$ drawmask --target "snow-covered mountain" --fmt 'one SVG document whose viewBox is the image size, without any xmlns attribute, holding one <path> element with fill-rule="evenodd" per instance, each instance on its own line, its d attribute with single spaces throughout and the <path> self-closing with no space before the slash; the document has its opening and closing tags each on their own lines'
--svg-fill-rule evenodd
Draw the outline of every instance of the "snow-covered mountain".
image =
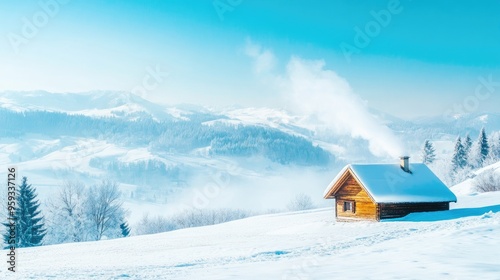
<svg viewBox="0 0 500 280">
<path fill-rule="evenodd" d="M 315 120 L 310 121 L 311 116 L 298 116 L 282 109 L 264 108 L 249 108 L 235 107 L 218 110 L 205 108 L 201 106 L 185 104 L 186 105 L 171 106 L 156 104 L 141 97 L 128 92 L 104 91 L 97 91 L 77 93 L 54 93 L 43 91 L 20 92 L 16 91 L 0 92 L 0 108 L 18 111 L 34 110 L 60 112 L 97 117 L 120 117 L 149 116 L 160 120 L 167 119 L 185 119 L 194 114 L 207 114 L 219 117 L 216 121 L 236 124 L 261 125 L 270 127 L 303 131 L 315 129 L 311 125 Z M 416 126 L 425 129 L 439 129 L 444 133 L 456 134 L 456 130 L 476 132 L 483 126 L 488 130 L 500 130 L 500 113 L 493 113 L 475 112 L 452 116 L 438 116 L 419 118 L 410 121 L 399 118 L 378 110 L 370 109 L 370 113 L 382 123 L 397 128 L 412 128 Z"/>
<path fill-rule="evenodd" d="M 37 188 L 43 200 L 49 197 L 65 180 L 80 180 L 89 184 L 106 178 L 119 181 L 125 196 L 133 204 L 139 201 L 161 203 L 172 202 L 174 195 L 183 196 L 185 189 L 204 186 L 213 181 L 218 174 L 230 176 L 232 187 L 251 186 L 256 181 L 260 182 L 259 188 L 265 189 L 271 185 L 274 179 L 280 180 L 284 173 L 290 173 L 297 168 L 305 172 L 309 170 L 323 170 L 334 162 L 336 156 L 318 146 L 311 138 L 307 138 L 303 128 L 293 125 L 289 127 L 284 119 L 274 118 L 273 114 L 294 118 L 279 110 L 268 110 L 268 115 L 259 114 L 264 110 L 249 109 L 244 113 L 238 110 L 230 110 L 225 114 L 197 106 L 184 105 L 172 107 L 155 104 L 129 93 L 115 92 L 102 92 L 57 94 L 39 91 L 35 92 L 0 92 L 0 121 L 7 125 L 0 127 L 0 163 L 17 166 L 21 177 L 26 175 Z M 249 120 L 251 113 L 255 116 L 254 120 Z"/>
<path fill-rule="evenodd" d="M 130 93 L 122 92 L 96 91 L 84 93 L 16 92 L 0 92 L 0 121 L 6 125 L 0 128 L 0 163 L 7 165 L 15 165 L 45 194 L 66 180 L 94 181 L 107 178 L 119 181 L 127 196 L 138 200 L 164 203 L 171 200 L 172 194 L 188 187 L 206 184 L 214 174 L 230 174 L 233 184 L 237 186 L 252 186 L 257 179 L 263 190 L 275 186 L 274 179 L 282 181 L 285 176 L 290 180 L 282 183 L 297 191 L 312 191 L 304 188 L 309 184 L 299 180 L 301 172 L 316 172 L 312 180 L 318 180 L 316 185 L 319 191 L 345 163 L 356 162 L 395 161 L 391 158 L 380 158 L 371 154 L 367 140 L 337 133 L 311 116 L 298 115 L 282 109 L 262 108 L 229 108 L 217 110 L 193 105 L 168 106 L 156 104 Z M 500 116 L 496 114 L 468 114 L 452 120 L 446 120 L 440 117 L 408 121 L 371 109 L 371 114 L 381 123 L 387 125 L 406 146 L 413 159 L 418 161 L 421 145 L 425 139 L 433 140 L 440 158 L 449 156 L 456 136 L 469 132 L 473 136 L 484 125 L 488 131 L 500 130 Z"/>
<path fill-rule="evenodd" d="M 150 116 L 159 119 L 164 119 L 175 118 L 179 113 L 175 111 L 170 112 L 168 108 L 155 104 L 136 95 L 127 92 L 97 91 L 78 93 L 54 93 L 43 91 L 22 92 L 8 91 L 0 93 L 0 108 L 3 108 L 16 111 L 25 111 L 32 110 L 58 112 L 64 112 L 70 114 L 76 114 L 94 117 L 125 117 L 132 118 Z"/>
</svg>

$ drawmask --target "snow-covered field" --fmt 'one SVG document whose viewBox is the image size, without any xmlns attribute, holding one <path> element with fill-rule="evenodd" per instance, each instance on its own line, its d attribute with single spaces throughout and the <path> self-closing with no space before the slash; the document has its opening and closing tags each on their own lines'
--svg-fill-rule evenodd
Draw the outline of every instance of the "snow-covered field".
<svg viewBox="0 0 500 280">
<path fill-rule="evenodd" d="M 412 214 L 396 221 L 343 223 L 334 222 L 333 208 L 291 213 L 264 215 L 212 226 L 187 229 L 154 235 L 131 237 L 123 239 L 18 249 L 18 270 L 15 274 L 8 272 L 6 262 L 0 274 L 0 279 L 222 279 L 500 279 L 500 192 L 459 196 L 457 205 L 452 203 L 452 211 Z"/>
</svg>

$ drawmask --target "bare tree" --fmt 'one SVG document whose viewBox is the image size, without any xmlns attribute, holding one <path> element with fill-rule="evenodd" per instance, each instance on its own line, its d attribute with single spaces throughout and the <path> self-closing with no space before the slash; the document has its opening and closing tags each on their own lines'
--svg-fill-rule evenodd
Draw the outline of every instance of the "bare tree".
<svg viewBox="0 0 500 280">
<path fill-rule="evenodd" d="M 72 183 L 66 183 L 60 192 L 59 197 L 62 204 L 62 208 L 63 214 L 68 216 L 69 220 L 71 229 L 72 239 L 73 242 L 78 242 L 85 241 L 86 239 L 84 227 L 85 227 L 85 215 L 83 207 L 84 196 L 85 186 L 80 182 L 76 182 Z"/>
<path fill-rule="evenodd" d="M 315 207 L 312 201 L 311 197 L 303 193 L 299 193 L 301 194 L 296 195 L 289 203 L 286 208 L 291 211 L 298 211 L 311 209 Z"/>
<path fill-rule="evenodd" d="M 66 182 L 61 189 L 58 196 L 60 201 L 62 205 L 62 210 L 66 212 L 68 216 L 72 216 L 76 214 L 75 211 L 77 210 L 78 206 L 81 202 L 84 192 L 84 185 L 80 182 Z"/>
<path fill-rule="evenodd" d="M 247 211 L 240 209 L 219 208 L 221 209 L 193 209 L 187 210 L 178 214 L 172 218 L 175 225 L 179 228 L 197 227 L 199 226 L 212 225 L 245 218 L 250 216 L 252 214 Z"/>
<path fill-rule="evenodd" d="M 148 214 L 145 214 L 135 228 L 136 228 L 135 232 L 137 235 L 152 234 L 163 232 L 171 231 L 177 229 L 177 226 L 173 222 L 166 218 L 161 216 L 150 218 Z"/>
<path fill-rule="evenodd" d="M 500 174 L 496 173 L 494 169 L 488 169 L 477 176 L 474 181 L 474 185 L 477 191 L 481 192 L 485 192 L 500 191 Z"/>
<path fill-rule="evenodd" d="M 125 213 L 122 207 L 121 194 L 116 183 L 109 181 L 102 181 L 100 185 L 95 185 L 89 188 L 85 207 L 88 217 L 94 240 L 100 240 L 107 233 L 112 235 L 120 230 L 119 226 L 123 222 Z"/>
<path fill-rule="evenodd" d="M 61 187 L 57 195 L 46 203 L 48 212 L 47 219 L 48 229 L 47 238 L 48 244 L 53 244 L 71 242 L 77 242 L 86 241 L 88 237 L 87 235 L 86 214 L 84 210 L 85 192 L 85 186 L 80 182 L 72 182 L 68 181 Z"/>
<path fill-rule="evenodd" d="M 167 218 L 159 216 L 150 218 L 147 214 L 143 216 L 141 220 L 134 228 L 137 235 L 148 234 L 170 231 L 178 229 L 203 226 L 208 225 L 212 225 L 248 217 L 252 214 L 246 210 L 236 209 L 220 208 L 222 209 L 189 209 Z"/>
</svg>

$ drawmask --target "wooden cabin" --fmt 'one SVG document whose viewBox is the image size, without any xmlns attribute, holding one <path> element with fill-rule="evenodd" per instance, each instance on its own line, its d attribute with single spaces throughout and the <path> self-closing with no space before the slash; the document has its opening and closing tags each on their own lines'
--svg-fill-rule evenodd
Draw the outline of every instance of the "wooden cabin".
<svg viewBox="0 0 500 280">
<path fill-rule="evenodd" d="M 335 199 L 335 213 L 337 221 L 364 220 L 378 221 L 385 219 L 402 217 L 414 212 L 425 212 L 449 210 L 449 203 L 458 201 L 456 197 L 442 181 L 424 164 L 419 163 L 410 165 L 408 157 L 401 157 L 401 164 L 351 164 L 344 167 L 326 189 L 324 195 L 324 199 Z"/>
</svg>

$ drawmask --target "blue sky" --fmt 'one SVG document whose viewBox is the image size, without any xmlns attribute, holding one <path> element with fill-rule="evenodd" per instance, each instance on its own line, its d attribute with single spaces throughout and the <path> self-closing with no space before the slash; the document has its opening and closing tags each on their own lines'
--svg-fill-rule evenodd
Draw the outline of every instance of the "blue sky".
<svg viewBox="0 0 500 280">
<path fill-rule="evenodd" d="M 184 0 L 146 1 L 70 1 L 43 0 L 39 1 L 0 1 L 0 35 L 0 90 L 44 90 L 62 92 L 99 89 L 120 90 L 149 89 L 141 91 L 149 99 L 166 103 L 194 103 L 219 107 L 232 105 L 286 107 L 286 98 L 254 72 L 252 59 L 245 53 L 249 41 L 271 52 L 276 62 L 274 73 L 281 76 L 292 56 L 312 60 L 323 60 L 326 68 L 345 78 L 355 93 L 370 106 L 406 118 L 428 115 L 436 115 L 448 110 L 459 112 L 464 105 L 470 111 L 500 111 L 500 16 L 500 2 L 496 1 L 422 1 L 334 1 L 252 0 L 188 1 Z M 476 90 L 483 83 L 479 80 L 491 80 L 478 98 Z M 345 46 L 356 50 L 349 55 L 345 55 Z M 157 71 L 156 80 L 147 76 Z"/>
</svg>

